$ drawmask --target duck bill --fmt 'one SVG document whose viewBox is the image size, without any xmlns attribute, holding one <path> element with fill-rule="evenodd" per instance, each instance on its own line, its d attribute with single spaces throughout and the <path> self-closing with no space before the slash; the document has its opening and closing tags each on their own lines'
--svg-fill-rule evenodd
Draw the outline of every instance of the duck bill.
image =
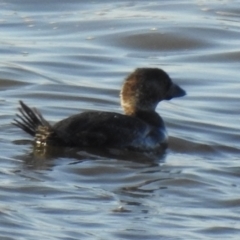
<svg viewBox="0 0 240 240">
<path fill-rule="evenodd" d="M 166 100 L 169 100 L 173 98 L 185 96 L 186 94 L 186 92 L 176 84 L 172 83 L 171 87 L 170 88 L 165 97 Z"/>
</svg>

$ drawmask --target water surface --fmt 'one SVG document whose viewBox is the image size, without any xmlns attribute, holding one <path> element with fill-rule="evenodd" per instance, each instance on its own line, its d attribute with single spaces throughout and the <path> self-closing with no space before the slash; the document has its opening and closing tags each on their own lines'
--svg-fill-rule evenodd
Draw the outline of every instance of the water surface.
<svg viewBox="0 0 240 240">
<path fill-rule="evenodd" d="M 239 2 L 227 0 L 219 1 L 97 1 L 87 2 L 72 0 L 67 2 L 55 1 L 21 1 L 12 0 L 1 2 L 0 28 L 1 32 L 0 49 L 0 98 L 1 108 L 0 141 L 1 147 L 0 176 L 1 181 L 0 190 L 0 238 L 4 240 L 24 239 L 132 239 L 239 239 L 240 229 L 239 219 L 240 195 L 239 179 L 240 175 L 239 155 L 240 151 L 239 68 L 240 55 L 239 40 L 240 28 L 239 19 L 240 13 Z M 183 98 L 161 103 L 157 109 L 166 123 L 169 135 L 169 150 L 155 161 L 149 161 L 138 154 L 127 154 L 120 156 L 115 152 L 108 154 L 95 152 L 64 150 L 55 150 L 47 153 L 32 150 L 29 136 L 10 124 L 17 110 L 19 98 L 39 109 L 49 121 L 54 122 L 72 114 L 88 110 L 98 110 L 122 112 L 119 103 L 119 92 L 123 80 L 135 67 L 160 67 L 167 71 L 174 81 L 184 88 L 188 94 Z"/>
</svg>

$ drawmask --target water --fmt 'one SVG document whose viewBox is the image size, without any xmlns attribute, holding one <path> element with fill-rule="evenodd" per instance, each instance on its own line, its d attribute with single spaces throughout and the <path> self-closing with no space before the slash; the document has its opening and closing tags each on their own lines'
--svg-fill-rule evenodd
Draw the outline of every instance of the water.
<svg viewBox="0 0 240 240">
<path fill-rule="evenodd" d="M 239 179 L 240 175 L 239 152 L 240 129 L 239 86 L 239 62 L 240 58 L 239 37 L 240 32 L 239 15 L 239 1 L 228 0 L 216 1 L 95 1 L 90 2 L 78 1 L 11 1 L 1 1 L 0 27 L 1 31 L 0 48 L 0 95 L 1 113 L 0 138 L 1 150 L 0 173 L 0 240 L 72 239 L 151 239 L 177 240 L 188 239 L 239 239 L 240 229 L 240 192 Z M 142 155 L 127 154 L 120 157 L 116 154 L 106 155 L 95 152 L 54 151 L 49 153 L 34 151 L 29 141 L 30 137 L 10 124 L 17 110 L 19 98 L 39 109 L 49 121 L 54 122 L 72 114 L 86 110 L 101 110 L 121 112 L 119 104 L 119 92 L 123 80 L 135 67 L 160 67 L 167 71 L 174 80 L 187 91 L 188 95 L 183 98 L 161 103 L 157 109 L 166 123 L 170 138 L 168 152 L 155 162 L 142 160 Z"/>
</svg>

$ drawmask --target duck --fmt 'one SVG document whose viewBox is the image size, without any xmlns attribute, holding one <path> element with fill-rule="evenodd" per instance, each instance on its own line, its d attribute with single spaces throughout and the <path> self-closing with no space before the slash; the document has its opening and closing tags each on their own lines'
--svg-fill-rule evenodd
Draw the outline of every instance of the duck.
<svg viewBox="0 0 240 240">
<path fill-rule="evenodd" d="M 31 108 L 21 100 L 19 101 L 20 105 L 19 112 L 13 120 L 13 124 L 33 137 L 34 137 L 34 145 L 38 147 L 59 146 L 59 147 L 96 148 L 121 149 L 140 152 L 152 152 L 167 148 L 168 142 L 168 136 L 164 122 L 162 118 L 156 111 L 156 107 L 161 101 L 184 96 L 186 93 L 182 88 L 172 81 L 168 74 L 163 70 L 159 68 L 138 68 L 125 78 L 120 94 L 121 105 L 123 109 L 123 114 L 114 112 L 98 111 L 87 111 L 70 116 L 53 124 L 49 123 L 36 108 Z"/>
</svg>

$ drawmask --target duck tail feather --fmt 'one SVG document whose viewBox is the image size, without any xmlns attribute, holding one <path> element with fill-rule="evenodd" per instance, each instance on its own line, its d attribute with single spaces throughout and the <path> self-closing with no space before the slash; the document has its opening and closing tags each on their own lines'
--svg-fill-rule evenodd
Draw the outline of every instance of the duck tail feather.
<svg viewBox="0 0 240 240">
<path fill-rule="evenodd" d="M 17 114 L 15 119 L 13 120 L 12 124 L 20 128 L 29 134 L 33 136 L 35 136 L 39 127 L 41 126 L 45 126 L 46 127 L 51 128 L 50 124 L 45 120 L 41 114 L 36 108 L 32 108 L 32 109 L 26 105 L 23 101 L 19 101 L 21 107 L 18 109 L 20 114 Z"/>
</svg>

